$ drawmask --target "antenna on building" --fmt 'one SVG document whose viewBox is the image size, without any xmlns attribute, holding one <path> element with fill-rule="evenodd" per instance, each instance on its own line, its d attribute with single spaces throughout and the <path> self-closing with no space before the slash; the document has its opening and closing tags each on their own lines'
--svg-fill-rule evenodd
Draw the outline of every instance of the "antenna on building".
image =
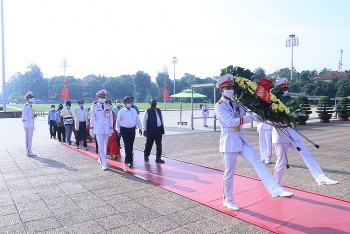
<svg viewBox="0 0 350 234">
<path fill-rule="evenodd" d="M 341 58 L 340 56 L 339 66 L 338 70 L 341 71 L 342 71 L 342 64 L 343 66 L 342 60 L 342 56 L 343 50 L 342 49 L 340 50 Z"/>
</svg>

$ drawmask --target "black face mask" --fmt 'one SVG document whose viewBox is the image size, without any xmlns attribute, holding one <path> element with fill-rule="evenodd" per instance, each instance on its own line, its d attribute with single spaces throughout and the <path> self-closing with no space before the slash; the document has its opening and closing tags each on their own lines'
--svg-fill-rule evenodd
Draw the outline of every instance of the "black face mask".
<svg viewBox="0 0 350 234">
<path fill-rule="evenodd" d="M 152 108 L 156 108 L 157 104 L 158 103 L 152 103 L 151 106 Z"/>
</svg>

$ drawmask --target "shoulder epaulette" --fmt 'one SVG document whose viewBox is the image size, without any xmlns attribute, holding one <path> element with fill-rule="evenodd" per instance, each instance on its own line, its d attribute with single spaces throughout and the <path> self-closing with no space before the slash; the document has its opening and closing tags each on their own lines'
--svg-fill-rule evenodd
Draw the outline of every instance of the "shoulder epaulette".
<svg viewBox="0 0 350 234">
<path fill-rule="evenodd" d="M 221 104 L 223 103 L 223 100 L 220 100 L 216 103 Z"/>
</svg>

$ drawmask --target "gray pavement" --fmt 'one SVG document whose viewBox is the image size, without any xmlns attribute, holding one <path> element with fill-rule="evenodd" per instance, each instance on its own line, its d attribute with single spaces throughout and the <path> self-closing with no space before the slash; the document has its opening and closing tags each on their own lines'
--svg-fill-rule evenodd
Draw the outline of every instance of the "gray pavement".
<svg viewBox="0 0 350 234">
<path fill-rule="evenodd" d="M 116 170 L 102 171 L 96 161 L 49 138 L 47 119 L 38 117 L 36 121 L 36 129 L 34 133 L 33 150 L 38 153 L 38 157 L 27 157 L 24 153 L 24 135 L 20 119 L 0 119 L 0 172 L 0 233 L 167 233 L 269 233 L 269 231 L 255 226 L 148 183 L 126 173 Z M 289 150 L 289 160 L 290 168 L 286 172 L 284 179 L 286 185 L 350 200 L 350 167 L 349 122 L 341 122 L 333 118 L 329 124 L 321 124 L 313 115 L 307 125 L 298 127 L 302 132 L 321 146 L 318 150 L 306 143 L 321 167 L 330 178 L 341 181 L 339 185 L 331 186 L 318 186 L 311 176 L 301 158 Z M 201 120 L 195 120 L 195 131 L 188 125 L 176 125 L 179 118 L 179 111 L 163 111 L 166 125 L 166 134 L 163 140 L 163 155 L 214 168 L 223 170 L 222 155 L 218 152 L 219 132 L 213 132 L 213 120 L 208 121 L 209 128 L 201 127 Z M 236 173 L 257 177 L 251 166 L 239 157 Z M 243 129 L 256 150 L 258 141 L 256 129 L 248 125 Z M 145 138 L 137 137 L 134 148 L 144 150 Z M 186 109 L 183 113 L 183 121 L 190 123 L 190 111 Z M 272 173 L 274 164 L 266 166 Z M 196 111 L 194 116 L 200 116 L 200 112 Z"/>
</svg>

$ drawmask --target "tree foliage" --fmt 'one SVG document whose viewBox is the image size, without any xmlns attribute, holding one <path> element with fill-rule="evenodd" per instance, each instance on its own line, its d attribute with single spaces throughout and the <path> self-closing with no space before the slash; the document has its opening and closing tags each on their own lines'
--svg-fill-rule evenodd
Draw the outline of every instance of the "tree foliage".
<svg viewBox="0 0 350 234">
<path fill-rule="evenodd" d="M 138 71 L 134 75 L 126 74 L 114 77 L 97 76 L 93 74 L 88 75 L 81 79 L 71 76 L 56 76 L 49 78 L 44 78 L 40 68 L 35 64 L 30 64 L 24 73 L 18 72 L 12 76 L 6 84 L 7 99 L 23 101 L 23 95 L 29 90 L 33 91 L 36 99 L 55 101 L 60 100 L 60 90 L 64 87 L 63 80 L 69 80 L 70 82 L 67 86 L 70 90 L 70 98 L 75 101 L 79 99 L 92 100 L 96 99 L 96 92 L 101 89 L 105 88 L 108 93 L 108 98 L 113 99 L 122 99 L 126 96 L 135 96 L 139 102 L 149 101 L 150 98 L 161 99 L 161 94 L 164 82 L 168 84 L 169 95 L 173 94 L 174 90 L 174 82 L 170 77 L 166 69 L 160 72 L 158 72 L 154 82 L 152 82 L 151 76 L 142 71 Z M 290 92 L 301 93 L 308 95 L 316 96 L 343 97 L 350 96 L 350 78 L 344 78 L 334 79 L 330 82 L 320 81 L 315 82 L 311 79 L 319 74 L 331 70 L 325 68 L 319 72 L 315 70 L 304 70 L 300 72 L 293 70 L 293 80 L 289 80 L 289 86 Z M 290 78 L 290 68 L 282 68 L 271 74 L 265 74 L 265 70 L 259 66 L 252 72 L 248 69 L 232 65 L 221 70 L 225 71 L 229 70 L 232 75 L 243 77 L 254 80 L 265 77 L 275 80 L 282 77 Z M 189 73 L 185 73 L 181 78 L 175 80 L 176 93 L 189 88 L 194 84 L 211 83 L 215 83 L 218 77 L 213 77 L 201 78 Z M 213 100 L 214 90 L 210 88 L 196 88 L 196 92 L 202 93 L 207 96 L 209 100 Z M 216 92 L 217 95 L 216 100 L 220 97 L 220 92 Z M 350 76 L 350 71 L 345 71 Z"/>
</svg>

